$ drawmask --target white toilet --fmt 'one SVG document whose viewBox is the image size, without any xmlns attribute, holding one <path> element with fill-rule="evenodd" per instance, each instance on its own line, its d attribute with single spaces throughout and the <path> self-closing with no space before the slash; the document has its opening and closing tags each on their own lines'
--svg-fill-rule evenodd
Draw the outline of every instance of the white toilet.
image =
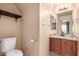
<svg viewBox="0 0 79 59">
<path fill-rule="evenodd" d="M 15 49 L 16 43 L 16 37 L 11 37 L 9 38 L 5 38 L 1 40 L 1 45 L 0 49 L 1 47 L 1 52 L 4 52 L 5 54 L 5 56 L 23 56 L 23 52 L 21 50 Z"/>
</svg>

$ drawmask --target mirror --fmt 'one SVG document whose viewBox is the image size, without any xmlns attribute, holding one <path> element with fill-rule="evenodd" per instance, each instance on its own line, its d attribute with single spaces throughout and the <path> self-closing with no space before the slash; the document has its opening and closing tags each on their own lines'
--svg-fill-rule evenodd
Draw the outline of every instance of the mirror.
<svg viewBox="0 0 79 59">
<path fill-rule="evenodd" d="M 52 30 L 56 30 L 56 19 L 52 16 L 50 16 L 50 29 Z"/>
<path fill-rule="evenodd" d="M 58 20 L 58 29 L 59 27 L 58 31 L 61 36 L 71 36 L 72 34 L 72 13 L 68 13 L 64 14 L 65 13 L 61 14 L 60 13 Z"/>
<path fill-rule="evenodd" d="M 69 27 L 70 29 L 70 24 L 69 20 L 64 20 L 62 21 L 61 22 L 61 36 L 65 36 L 63 35 L 68 34 L 70 33 Z"/>
</svg>

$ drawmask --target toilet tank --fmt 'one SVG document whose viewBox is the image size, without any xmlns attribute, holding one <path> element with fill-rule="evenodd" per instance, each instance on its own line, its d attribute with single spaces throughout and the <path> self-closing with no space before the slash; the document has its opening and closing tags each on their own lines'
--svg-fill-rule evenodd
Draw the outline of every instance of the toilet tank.
<svg viewBox="0 0 79 59">
<path fill-rule="evenodd" d="M 16 42 L 16 37 L 8 37 L 10 38 L 5 38 L 1 39 L 1 52 L 6 52 L 11 50 L 15 48 Z"/>
</svg>

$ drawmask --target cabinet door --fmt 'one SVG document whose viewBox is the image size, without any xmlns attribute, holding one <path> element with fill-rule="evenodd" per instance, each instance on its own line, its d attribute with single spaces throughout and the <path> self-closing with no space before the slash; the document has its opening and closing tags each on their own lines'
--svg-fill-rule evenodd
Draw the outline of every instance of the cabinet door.
<svg viewBox="0 0 79 59">
<path fill-rule="evenodd" d="M 58 55 L 61 55 L 61 40 L 57 38 L 51 38 L 50 41 L 50 51 Z"/>
<path fill-rule="evenodd" d="M 53 52 L 55 52 L 55 40 L 52 38 L 50 38 L 50 42 L 49 46 L 50 44 L 49 48 L 50 46 L 50 51 Z"/>
<path fill-rule="evenodd" d="M 68 40 L 62 40 L 62 55 L 65 56 L 73 56 L 77 55 L 77 43 L 76 45 L 77 42 L 76 41 Z"/>
<path fill-rule="evenodd" d="M 73 56 L 77 56 L 77 44 L 78 42 L 77 41 L 73 41 L 73 49 L 72 47 L 73 51 L 73 55 L 72 53 Z"/>
</svg>

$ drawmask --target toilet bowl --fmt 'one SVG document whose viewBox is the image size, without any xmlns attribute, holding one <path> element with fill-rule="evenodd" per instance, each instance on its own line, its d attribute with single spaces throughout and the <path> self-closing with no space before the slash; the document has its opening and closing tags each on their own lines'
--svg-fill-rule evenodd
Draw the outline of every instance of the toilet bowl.
<svg viewBox="0 0 79 59">
<path fill-rule="evenodd" d="M 16 37 L 11 37 L 9 38 L 3 38 L 1 41 L 1 52 L 4 52 L 5 54 L 5 56 L 23 56 L 23 52 L 21 50 L 15 49 L 16 43 Z"/>
<path fill-rule="evenodd" d="M 5 53 L 6 56 L 23 56 L 23 55 L 22 51 L 17 49 L 12 49 L 14 50 L 11 50 Z"/>
</svg>

